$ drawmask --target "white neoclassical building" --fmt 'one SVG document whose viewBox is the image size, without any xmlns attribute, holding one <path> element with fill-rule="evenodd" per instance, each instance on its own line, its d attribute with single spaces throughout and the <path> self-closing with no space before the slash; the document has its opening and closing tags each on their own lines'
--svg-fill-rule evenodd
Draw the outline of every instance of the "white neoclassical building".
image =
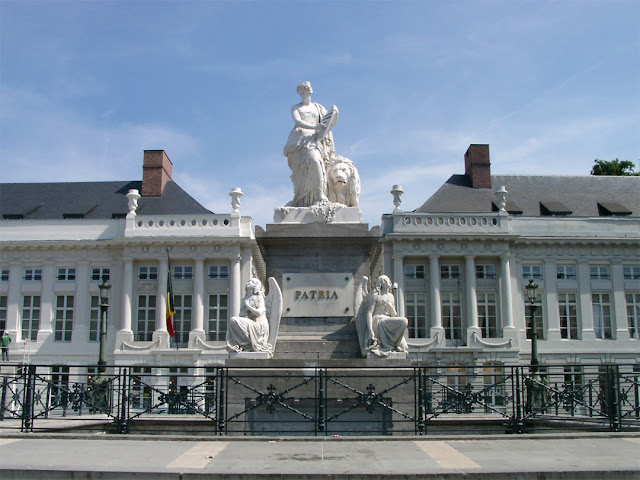
<svg viewBox="0 0 640 480">
<path fill-rule="evenodd" d="M 640 177 L 547 176 L 491 175 L 488 145 L 471 145 L 465 156 L 465 174 L 454 175 L 420 207 L 408 212 L 400 202 L 394 213 L 383 215 L 379 237 L 370 259 L 371 276 L 388 275 L 394 283 L 398 314 L 408 318 L 409 359 L 428 364 L 456 365 L 528 363 L 531 350 L 530 312 L 524 286 L 532 278 L 538 286 L 536 316 L 541 362 L 602 363 L 611 362 L 640 363 Z M 225 346 L 227 320 L 239 312 L 244 285 L 253 276 L 265 281 L 266 266 L 250 219 L 238 213 L 239 189 L 231 191 L 229 214 L 212 214 L 171 180 L 172 165 L 164 151 L 144 151 L 143 181 L 21 184 L 0 184 L 0 328 L 11 335 L 10 360 L 55 365 L 84 365 L 96 362 L 98 351 L 99 307 L 98 284 L 106 276 L 112 285 L 108 318 L 108 364 L 149 366 L 162 365 L 221 365 L 229 356 Z M 170 338 L 165 324 L 167 281 L 169 274 L 173 283 L 176 337 Z"/>
</svg>

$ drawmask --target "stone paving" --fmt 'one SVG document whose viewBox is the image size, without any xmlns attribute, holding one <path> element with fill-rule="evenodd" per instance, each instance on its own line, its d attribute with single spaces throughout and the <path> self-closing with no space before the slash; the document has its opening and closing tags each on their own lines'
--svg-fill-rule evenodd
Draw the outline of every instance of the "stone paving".
<svg viewBox="0 0 640 480">
<path fill-rule="evenodd" d="M 26 434 L 3 434 L 0 438 L 0 479 L 15 479 L 136 479 L 248 479 L 257 478 L 300 479 L 312 478 L 351 479 L 361 478 L 436 479 L 595 479 L 640 478 L 640 434 L 525 435 L 515 436 L 370 438 L 234 438 L 141 436 Z"/>
</svg>

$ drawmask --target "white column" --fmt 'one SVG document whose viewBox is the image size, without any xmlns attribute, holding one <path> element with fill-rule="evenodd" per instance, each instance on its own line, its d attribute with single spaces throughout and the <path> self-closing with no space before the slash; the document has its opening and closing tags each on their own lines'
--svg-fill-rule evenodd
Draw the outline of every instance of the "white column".
<svg viewBox="0 0 640 480">
<path fill-rule="evenodd" d="M 198 335 L 204 340 L 204 306 L 205 300 L 204 277 L 204 258 L 195 258 L 194 285 L 193 317 L 192 330 L 190 334 L 190 340 L 194 335 Z"/>
<path fill-rule="evenodd" d="M 21 325 L 19 325 L 20 312 L 20 308 L 22 304 L 21 299 L 21 283 L 23 271 L 22 263 L 12 263 L 10 266 L 7 305 L 7 319 L 5 328 L 14 342 L 21 339 Z"/>
<path fill-rule="evenodd" d="M 156 325 L 155 332 L 167 333 L 166 322 L 166 311 L 167 283 L 169 273 L 168 271 L 168 262 L 167 258 L 162 257 L 158 259 L 158 283 L 157 288 L 156 311 Z"/>
<path fill-rule="evenodd" d="M 43 342 L 52 334 L 52 321 L 55 314 L 55 305 L 56 299 L 54 293 L 54 286 L 55 268 L 53 264 L 45 264 L 43 267 L 41 285 L 41 313 L 40 324 L 37 339 L 38 342 Z"/>
<path fill-rule="evenodd" d="M 445 335 L 442 326 L 441 301 L 440 278 L 439 255 L 430 255 L 429 258 L 430 300 L 431 304 L 430 313 L 431 311 L 432 326 L 430 336 L 434 337 L 437 332 L 441 332 L 441 335 Z"/>
<path fill-rule="evenodd" d="M 241 283 L 240 255 L 230 258 L 231 265 L 230 280 L 230 302 L 229 319 L 233 316 L 238 316 L 241 308 L 241 292 L 242 290 Z"/>
<path fill-rule="evenodd" d="M 582 331 L 581 340 L 591 340 L 595 339 L 595 334 L 593 320 L 593 316 L 591 296 L 591 288 L 590 267 L 587 260 L 580 260 L 578 263 L 578 286 L 579 290 L 578 295 L 578 319 L 581 319 L 581 327 Z"/>
<path fill-rule="evenodd" d="M 558 304 L 557 281 L 557 266 L 555 261 L 550 261 L 544 260 L 544 295 L 542 308 L 543 312 L 542 318 L 546 318 L 546 325 L 547 329 L 545 338 L 549 340 L 561 340 L 559 311 Z"/>
<path fill-rule="evenodd" d="M 397 284 L 396 299 L 397 309 L 397 313 L 399 317 L 405 317 L 405 307 L 404 284 L 404 266 L 403 264 L 404 256 L 400 255 L 393 255 L 393 282 Z"/>
<path fill-rule="evenodd" d="M 475 266 L 474 255 L 467 255 L 465 258 L 465 274 L 466 296 L 466 306 L 468 322 L 467 327 L 467 345 L 473 345 L 473 334 L 475 333 L 479 336 L 481 336 L 481 331 L 478 325 L 477 298 L 476 289 Z"/>
<path fill-rule="evenodd" d="M 615 329 L 614 338 L 617 340 L 629 340 L 630 338 L 626 307 L 625 290 L 623 264 L 619 261 L 612 262 L 612 285 L 611 312 L 612 328 Z"/>
<path fill-rule="evenodd" d="M 501 301 L 502 308 L 503 330 L 515 330 L 513 318 L 512 292 L 511 283 L 511 278 L 510 261 L 508 255 L 500 255 L 500 264 L 501 272 L 500 276 L 502 303 Z"/>
<path fill-rule="evenodd" d="M 132 332 L 132 327 L 131 323 L 132 317 L 133 279 L 133 260 L 129 258 L 124 258 L 124 265 L 122 281 L 122 307 L 121 330 L 127 332 Z"/>
<path fill-rule="evenodd" d="M 90 308 L 89 287 L 90 283 L 89 278 L 89 261 L 78 261 L 76 267 L 76 287 L 74 307 L 74 315 L 72 341 L 77 342 L 86 343 L 88 340 L 89 324 Z"/>
</svg>

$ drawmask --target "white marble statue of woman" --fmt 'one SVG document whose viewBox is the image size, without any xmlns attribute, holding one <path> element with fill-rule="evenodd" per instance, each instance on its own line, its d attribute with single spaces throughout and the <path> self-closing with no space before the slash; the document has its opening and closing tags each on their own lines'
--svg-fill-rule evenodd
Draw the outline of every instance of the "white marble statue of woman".
<svg viewBox="0 0 640 480">
<path fill-rule="evenodd" d="M 256 278 L 251 278 L 246 285 L 246 294 L 242 302 L 242 306 L 240 312 L 240 316 L 233 317 L 229 320 L 227 332 L 227 349 L 239 352 L 244 351 L 263 352 L 267 352 L 272 355 L 273 346 L 268 343 L 269 335 L 269 325 L 266 312 L 264 289 L 260 280 Z"/>
<path fill-rule="evenodd" d="M 378 356 L 388 356 L 390 352 L 408 352 L 408 345 L 405 338 L 405 333 L 408 326 L 408 320 L 403 317 L 398 317 L 394 304 L 394 297 L 391 291 L 391 281 L 385 274 L 376 279 L 375 289 L 363 300 L 356 317 L 356 324 L 362 355 L 366 356 L 370 352 Z"/>
<path fill-rule="evenodd" d="M 334 104 L 328 112 L 321 104 L 309 101 L 313 92 L 310 82 L 302 82 L 298 84 L 297 91 L 302 101 L 291 108 L 291 112 L 294 122 L 294 127 L 289 135 L 284 151 L 292 172 L 291 178 L 294 186 L 294 197 L 290 205 L 296 207 L 306 207 L 327 201 L 326 187 L 326 166 L 335 156 L 335 151 L 332 134 L 330 128 L 336 124 L 338 117 L 338 109 Z"/>
</svg>

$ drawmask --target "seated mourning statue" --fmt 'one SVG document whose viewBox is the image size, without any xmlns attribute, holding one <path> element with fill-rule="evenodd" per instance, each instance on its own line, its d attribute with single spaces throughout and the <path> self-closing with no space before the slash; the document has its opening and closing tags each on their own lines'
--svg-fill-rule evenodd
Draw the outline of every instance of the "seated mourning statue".
<svg viewBox="0 0 640 480">
<path fill-rule="evenodd" d="M 392 352 L 408 352 L 408 346 L 405 336 L 408 325 L 408 319 L 397 316 L 393 294 L 391 290 L 391 281 L 385 274 L 376 279 L 374 290 L 364 297 L 356 316 L 356 325 L 362 354 L 365 358 L 369 353 L 382 357 L 386 357 Z"/>
<path fill-rule="evenodd" d="M 239 316 L 231 317 L 228 324 L 227 335 L 227 350 L 238 352 L 265 352 L 272 358 L 282 310 L 282 297 L 280 289 L 276 281 L 272 276 L 269 280 L 270 294 L 265 298 L 264 287 L 259 279 L 253 278 L 246 283 L 246 293 L 243 299 Z"/>
</svg>

